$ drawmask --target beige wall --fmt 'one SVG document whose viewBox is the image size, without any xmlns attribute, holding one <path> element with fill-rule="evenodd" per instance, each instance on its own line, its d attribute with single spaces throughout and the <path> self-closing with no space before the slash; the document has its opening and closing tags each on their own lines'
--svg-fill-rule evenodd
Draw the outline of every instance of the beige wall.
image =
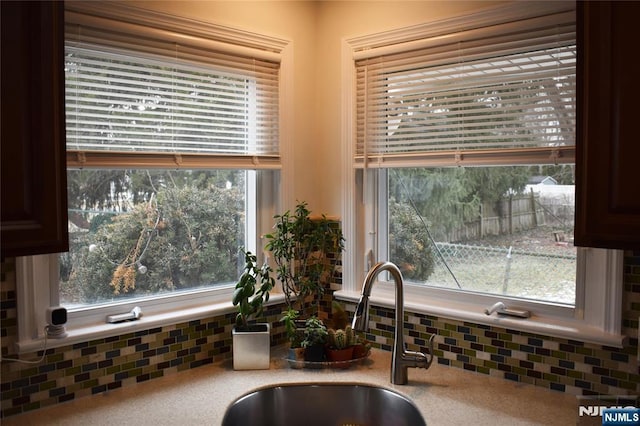
<svg viewBox="0 0 640 426">
<path fill-rule="evenodd" d="M 137 6 L 287 39 L 293 42 L 294 54 L 294 115 L 287 118 L 293 120 L 295 199 L 307 201 L 314 212 L 341 215 L 340 189 L 342 180 L 341 137 L 341 41 L 346 38 L 438 20 L 491 6 L 499 2 L 470 1 L 136 1 Z"/>
</svg>

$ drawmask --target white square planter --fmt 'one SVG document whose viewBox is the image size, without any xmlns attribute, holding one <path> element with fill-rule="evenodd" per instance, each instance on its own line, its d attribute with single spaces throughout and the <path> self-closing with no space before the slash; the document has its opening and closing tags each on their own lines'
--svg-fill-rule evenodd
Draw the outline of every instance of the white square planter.
<svg viewBox="0 0 640 426">
<path fill-rule="evenodd" d="M 264 323 L 266 327 L 266 331 L 253 331 L 243 332 L 236 331 L 235 325 L 232 331 L 233 366 L 234 370 L 245 370 L 270 369 L 270 324 Z"/>
</svg>

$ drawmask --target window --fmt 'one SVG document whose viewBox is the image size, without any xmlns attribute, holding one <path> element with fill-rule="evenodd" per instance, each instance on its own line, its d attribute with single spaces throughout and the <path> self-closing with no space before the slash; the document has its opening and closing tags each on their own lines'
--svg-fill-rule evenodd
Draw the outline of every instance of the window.
<svg viewBox="0 0 640 426">
<path fill-rule="evenodd" d="M 359 198 L 346 201 L 356 230 L 351 236 L 358 242 L 346 251 L 354 255 L 353 271 L 367 270 L 375 260 L 390 260 L 399 265 L 408 285 L 407 302 L 420 311 L 484 323 L 495 323 L 482 312 L 497 300 L 532 312 L 535 319 L 520 324 L 500 321 L 506 326 L 571 338 L 584 338 L 619 345 L 619 321 L 608 307 L 617 306 L 605 293 L 620 286 L 620 253 L 577 249 L 572 246 L 576 55 L 574 4 L 557 3 L 524 13 L 511 6 L 489 10 L 474 15 L 348 40 L 343 59 L 352 65 L 345 68 L 345 80 L 352 84 L 355 101 L 345 101 L 355 112 L 348 130 L 353 188 Z M 586 273 L 587 259 L 597 259 L 602 271 Z M 358 271 L 344 281 L 360 281 Z M 542 183 L 554 183 L 556 192 L 543 187 Z M 365 218 L 359 225 L 354 217 Z"/>
<path fill-rule="evenodd" d="M 171 323 L 185 310 L 192 310 L 231 300 L 230 293 L 243 265 L 242 247 L 257 253 L 260 236 L 279 205 L 283 145 L 280 118 L 282 108 L 289 108 L 280 83 L 288 58 L 286 41 L 160 14 L 123 5 L 115 9 L 97 4 L 72 4 L 66 7 L 65 54 L 66 112 L 70 252 L 59 255 L 20 259 L 18 267 L 23 282 L 24 304 L 19 309 L 21 351 L 36 345 L 44 323 L 43 314 L 48 306 L 60 304 L 69 309 L 69 327 L 76 328 L 105 323 L 105 315 L 126 312 L 134 306 L 141 305 L 145 317 L 172 312 Z M 48 275 L 51 297 L 38 294 L 33 283 Z"/>
<path fill-rule="evenodd" d="M 251 225 L 255 230 L 255 191 L 251 190 L 256 180 L 256 172 L 241 170 L 160 170 L 68 169 L 68 192 L 70 200 L 76 201 L 70 207 L 70 251 L 60 256 L 60 304 L 73 312 L 76 308 L 124 300 L 233 284 L 240 273 L 239 247 L 249 247 L 249 235 L 245 229 Z"/>
<path fill-rule="evenodd" d="M 571 180 L 573 166 L 534 167 L 528 166 L 501 166 L 497 167 L 413 168 L 393 168 L 380 171 L 380 186 L 387 189 L 379 209 L 385 209 L 380 215 L 386 217 L 387 221 L 380 221 L 379 253 L 402 267 L 405 280 L 411 283 L 542 301 L 574 306 L 577 263 L 576 249 L 571 242 L 574 215 L 573 184 L 549 186 L 550 191 L 536 184 L 527 184 L 530 178 L 538 176 L 541 168 L 559 178 L 565 174 Z"/>
</svg>

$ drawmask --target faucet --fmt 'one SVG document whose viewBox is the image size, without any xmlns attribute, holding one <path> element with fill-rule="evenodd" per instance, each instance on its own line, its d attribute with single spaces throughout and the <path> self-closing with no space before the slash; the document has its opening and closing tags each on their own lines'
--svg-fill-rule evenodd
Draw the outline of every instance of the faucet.
<svg viewBox="0 0 640 426">
<path fill-rule="evenodd" d="M 389 271 L 395 283 L 395 324 L 394 345 L 391 364 L 391 383 L 400 385 L 408 383 L 408 367 L 429 369 L 434 357 L 433 341 L 436 334 L 432 334 L 428 342 L 429 356 L 423 353 L 406 350 L 404 342 L 404 314 L 403 281 L 402 275 L 398 267 L 390 262 L 380 262 L 373 266 L 366 275 L 363 285 L 362 294 L 357 306 L 352 323 L 352 329 L 359 331 L 368 331 L 368 322 L 369 298 L 375 277 L 382 271 Z"/>
</svg>

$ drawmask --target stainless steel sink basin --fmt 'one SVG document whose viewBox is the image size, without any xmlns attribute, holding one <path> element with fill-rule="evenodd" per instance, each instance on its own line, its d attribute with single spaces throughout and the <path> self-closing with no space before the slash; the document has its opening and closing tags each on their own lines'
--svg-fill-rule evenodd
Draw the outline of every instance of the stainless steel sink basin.
<svg viewBox="0 0 640 426">
<path fill-rule="evenodd" d="M 416 405 L 404 396 L 389 389 L 363 384 L 318 383 L 320 384 L 282 384 L 263 388 L 250 392 L 239 398 L 229 406 L 224 416 L 222 426 L 240 425 L 245 426 L 349 426 L 374 425 L 395 426 L 420 426 L 426 424 Z"/>
</svg>

